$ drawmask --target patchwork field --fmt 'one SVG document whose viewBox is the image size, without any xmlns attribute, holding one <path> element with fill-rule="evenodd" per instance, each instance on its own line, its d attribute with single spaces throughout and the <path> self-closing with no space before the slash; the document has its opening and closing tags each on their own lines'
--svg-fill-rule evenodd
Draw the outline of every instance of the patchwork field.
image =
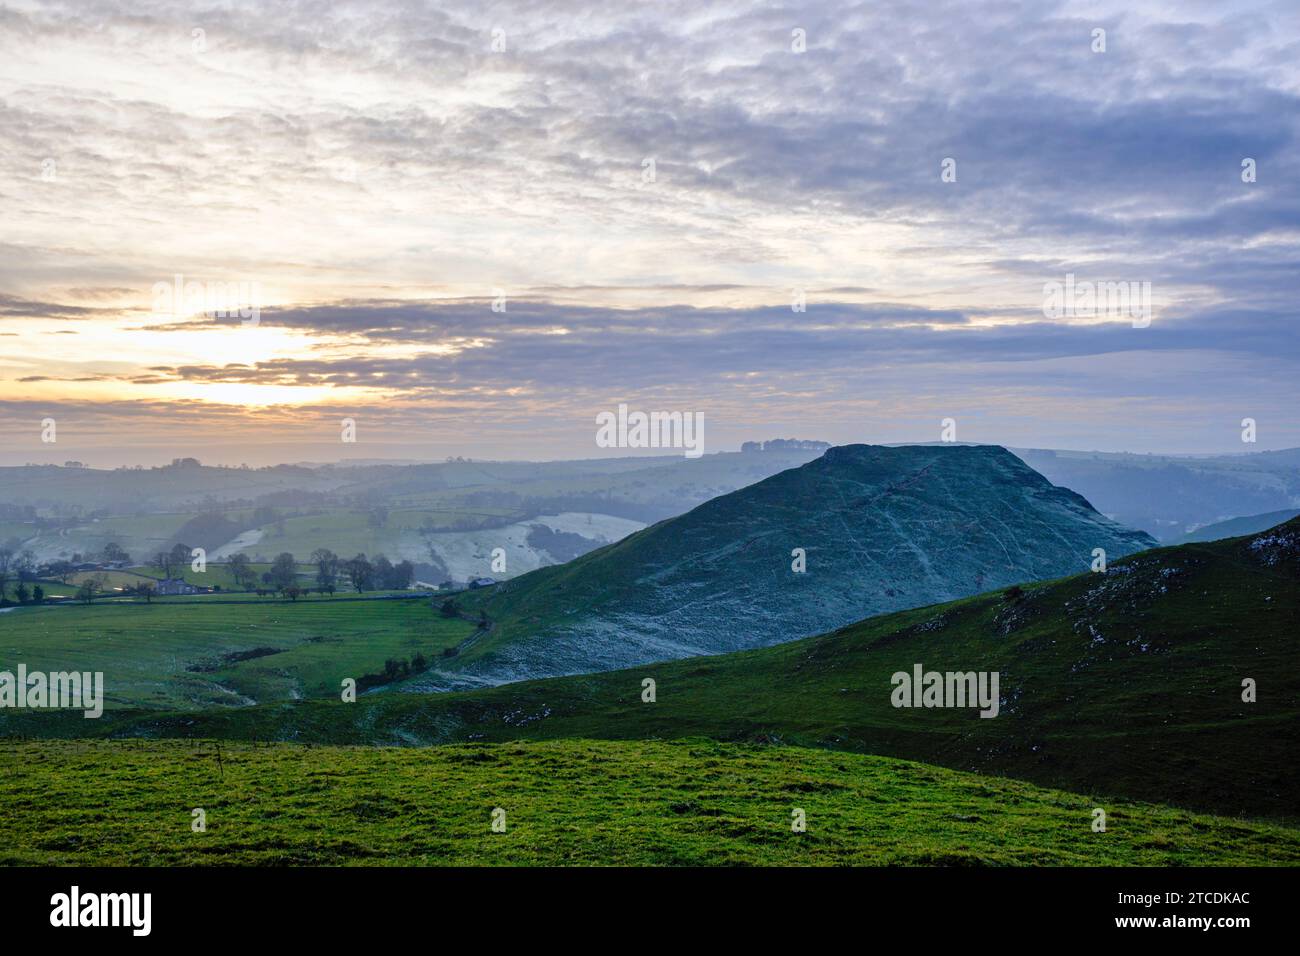
<svg viewBox="0 0 1300 956">
<path fill-rule="evenodd" d="M 220 745 L 210 742 L 86 742 L 0 743 L 0 865 L 364 864 L 369 865 L 757 865 L 1292 865 L 1300 863 L 1300 831 L 1134 803 L 1098 803 L 1094 798 L 898 760 L 796 748 L 739 746 L 700 741 L 667 743 L 572 740 L 545 743 L 447 746 L 417 749 Z M 205 812 L 206 832 L 191 830 L 194 808 Z M 505 832 L 492 832 L 493 811 L 504 810 Z M 1106 832 L 1093 832 L 1094 809 L 1106 814 Z M 792 832 L 795 810 L 803 810 L 807 832 Z"/>
<path fill-rule="evenodd" d="M 31 671 L 102 671 L 105 676 L 106 709 L 152 707 L 175 709 L 318 697 L 337 698 L 342 678 L 382 673 L 386 659 L 409 661 L 418 653 L 432 659 L 472 634 L 472 624 L 439 616 L 426 598 L 356 600 L 340 597 L 293 602 L 248 600 L 219 603 L 203 598 L 81 606 L 20 608 L 6 614 L 0 625 L 0 669 L 14 669 L 20 661 Z M 10 730 L 31 713 L 0 710 L 0 733 Z"/>
</svg>

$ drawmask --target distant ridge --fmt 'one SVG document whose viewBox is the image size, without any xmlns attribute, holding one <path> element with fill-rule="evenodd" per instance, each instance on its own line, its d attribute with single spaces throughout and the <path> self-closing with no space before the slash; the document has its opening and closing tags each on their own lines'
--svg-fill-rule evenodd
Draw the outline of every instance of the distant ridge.
<svg viewBox="0 0 1300 956">
<path fill-rule="evenodd" d="M 1300 509 L 1286 509 L 1261 514 L 1237 517 L 1203 526 L 1189 533 L 1182 538 L 1180 543 L 1204 542 L 1251 534 L 1266 530 L 1295 518 L 1300 513 Z"/>
</svg>

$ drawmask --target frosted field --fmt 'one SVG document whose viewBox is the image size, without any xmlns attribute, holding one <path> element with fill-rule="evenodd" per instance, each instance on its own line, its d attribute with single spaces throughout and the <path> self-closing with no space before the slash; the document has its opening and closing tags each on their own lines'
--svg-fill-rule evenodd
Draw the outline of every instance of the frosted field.
<svg viewBox="0 0 1300 956">
<path fill-rule="evenodd" d="M 580 535 L 592 542 L 591 549 L 617 541 L 646 526 L 642 522 L 601 514 L 567 512 L 554 515 L 544 515 L 496 529 L 438 533 L 431 536 L 432 543 L 453 579 L 462 580 L 482 576 L 504 579 L 557 563 L 548 553 L 530 546 L 527 541 L 530 531 L 537 526 L 547 527 L 557 532 Z M 416 561 L 428 561 L 428 553 L 422 541 L 402 542 L 401 557 Z M 504 573 L 492 571 L 492 551 L 497 548 L 505 549 L 506 569 Z"/>
</svg>

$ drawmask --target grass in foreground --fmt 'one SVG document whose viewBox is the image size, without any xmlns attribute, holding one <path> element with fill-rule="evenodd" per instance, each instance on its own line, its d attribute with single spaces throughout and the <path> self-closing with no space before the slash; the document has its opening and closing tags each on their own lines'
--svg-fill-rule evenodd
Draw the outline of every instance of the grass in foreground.
<svg viewBox="0 0 1300 956">
<path fill-rule="evenodd" d="M 172 865 L 176 864 L 627 865 L 1255 865 L 1300 863 L 1300 830 L 1202 815 L 1147 804 L 1105 803 L 1107 832 L 1092 832 L 1093 798 L 894 759 L 789 747 L 755 747 L 694 740 L 672 742 L 566 741 L 409 749 L 216 744 L 209 741 L 53 741 L 0 745 L 0 865 Z M 492 833 L 490 816 L 497 806 L 506 810 L 506 833 Z M 207 831 L 191 832 L 191 810 L 206 810 Z M 792 810 L 806 812 L 807 833 L 791 832 Z"/>
</svg>

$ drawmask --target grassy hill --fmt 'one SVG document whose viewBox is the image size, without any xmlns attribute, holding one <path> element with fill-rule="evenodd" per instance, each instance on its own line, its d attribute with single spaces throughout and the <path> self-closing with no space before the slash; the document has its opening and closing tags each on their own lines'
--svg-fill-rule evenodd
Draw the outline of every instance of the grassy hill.
<svg viewBox="0 0 1300 956">
<path fill-rule="evenodd" d="M 0 865 L 448 865 L 735 865 L 1300 865 L 1300 831 L 1265 824 L 1199 815 L 1144 803 L 1118 802 L 877 757 L 798 749 L 684 741 L 680 743 L 578 741 L 407 749 L 191 744 L 176 741 L 0 743 Z M 496 807 L 505 810 L 505 833 L 491 832 L 491 814 Z M 192 809 L 205 810 L 206 832 L 191 831 Z M 1106 832 L 1092 832 L 1093 809 L 1106 811 Z M 793 810 L 805 812 L 806 833 L 791 832 Z"/>
<path fill-rule="evenodd" d="M 308 741 L 323 743 L 433 743 L 567 737 L 637 739 L 706 736 L 726 741 L 773 742 L 890 755 L 1063 787 L 1228 813 L 1295 818 L 1300 785 L 1293 755 L 1300 722 L 1300 680 L 1294 651 L 1300 612 L 1300 518 L 1270 532 L 1239 539 L 1153 550 L 1115 563 L 1103 574 L 1090 573 L 1025 587 L 1020 597 L 999 592 L 865 620 L 834 633 L 754 651 L 647 665 L 633 669 L 442 695 L 388 693 L 363 696 L 356 704 L 302 702 L 173 716 L 124 712 L 93 723 L 45 713 L 23 725 L 25 732 L 52 735 L 102 734 Z M 898 709 L 890 705 L 891 675 L 919 663 L 936 670 L 1000 672 L 1001 713 L 991 720 L 964 709 Z M 1241 700 L 1243 677 L 1258 684 L 1258 702 Z M 642 680 L 657 681 L 657 702 L 642 703 Z"/>
<path fill-rule="evenodd" d="M 871 615 L 948 600 L 1019 582 L 1056 577 L 1088 568 L 1095 548 L 1103 548 L 1112 559 L 1155 544 L 1149 536 L 1114 525 L 1070 490 L 1055 487 L 1006 450 L 993 446 L 832 447 L 823 457 L 724 496 L 561 566 L 534 571 L 468 601 L 471 611 L 486 610 L 494 627 L 424 685 L 433 689 L 596 671 L 654 661 L 751 648 L 819 633 Z M 796 548 L 806 556 L 806 571 L 795 570 Z"/>
</svg>

